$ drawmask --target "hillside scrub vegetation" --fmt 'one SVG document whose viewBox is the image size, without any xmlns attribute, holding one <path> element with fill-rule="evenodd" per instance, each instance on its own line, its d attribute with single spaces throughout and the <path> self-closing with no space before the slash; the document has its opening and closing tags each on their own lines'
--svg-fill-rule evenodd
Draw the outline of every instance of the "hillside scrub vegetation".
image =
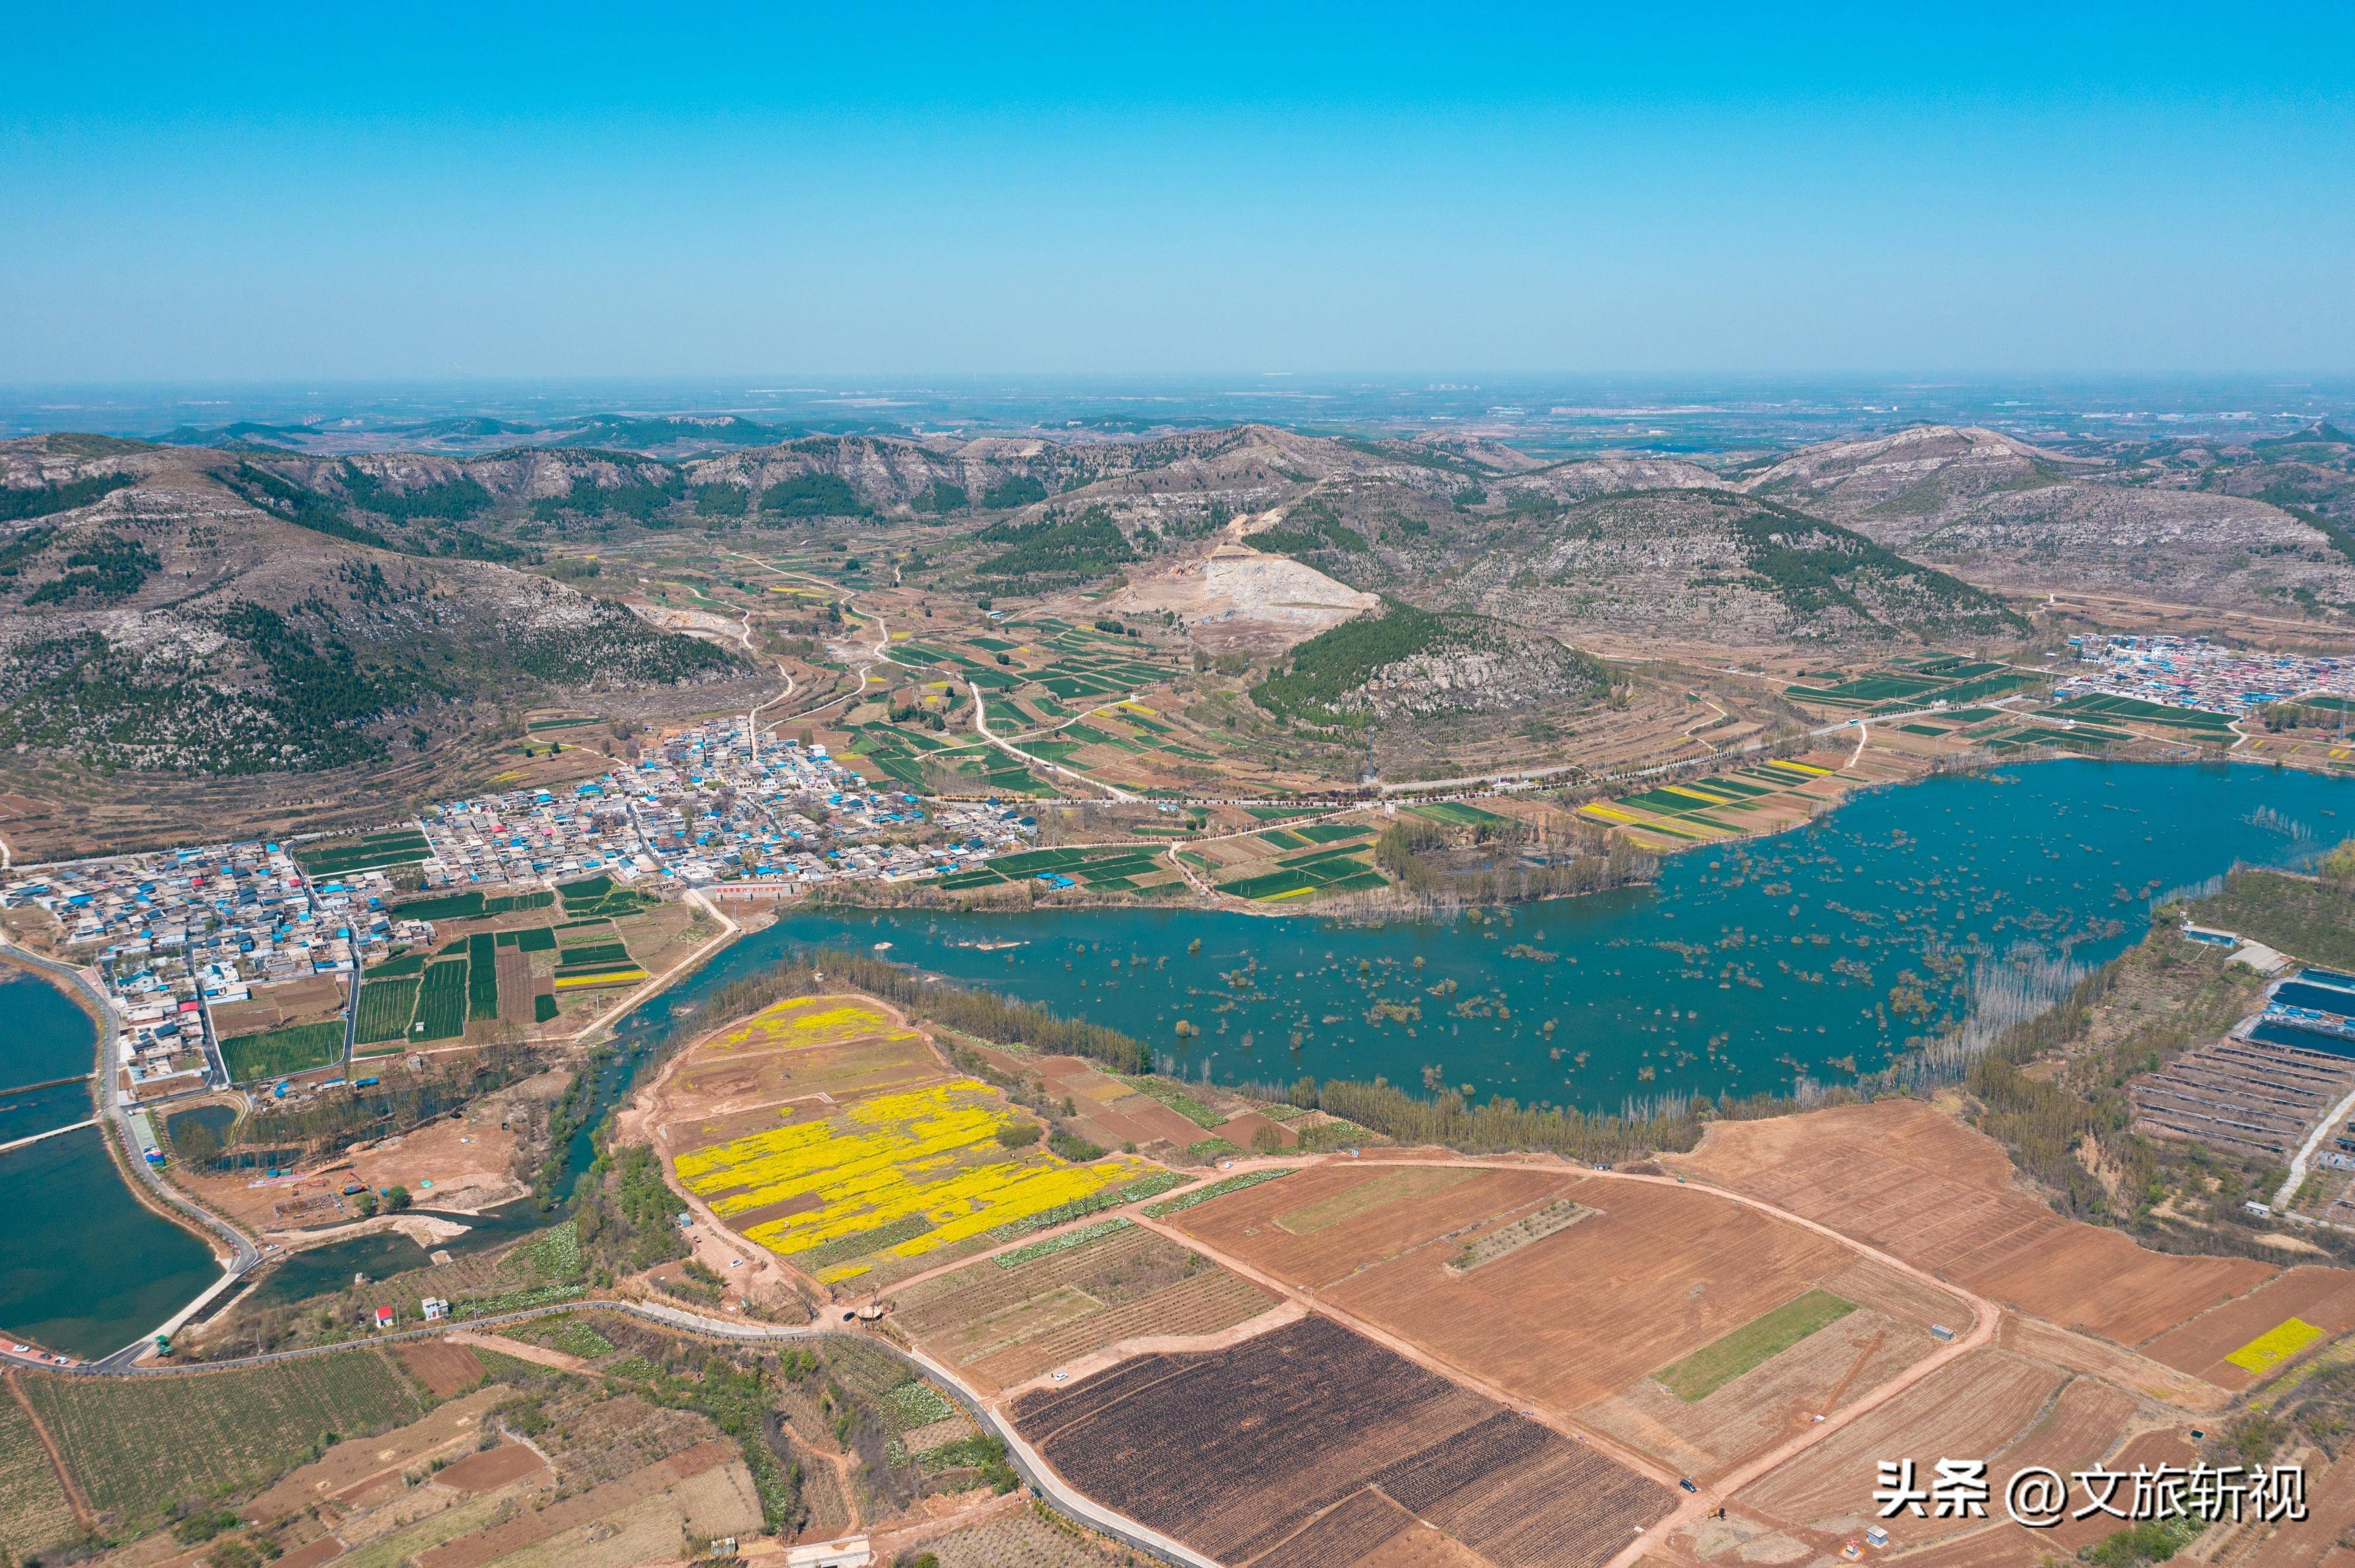
<svg viewBox="0 0 2355 1568">
<path fill-rule="evenodd" d="M 35 486 L 0 487 L 0 522 L 13 522 L 69 511 L 90 504 L 120 489 L 130 487 L 138 482 L 135 474 L 108 473 Z"/>
<path fill-rule="evenodd" d="M 978 577 L 1021 580 L 1033 588 L 1092 580 L 1135 558 L 1135 552 L 1106 508 L 1098 505 L 1067 517 L 1051 514 L 1029 523 L 1001 522 L 981 531 L 978 540 L 1008 546 L 975 568 Z"/>
<path fill-rule="evenodd" d="M 2138 1075 L 2161 1069 L 2186 1050 L 2218 1038 L 2257 1005 L 2263 979 L 2214 947 L 2187 941 L 2164 921 L 2144 941 L 2078 983 L 2060 1005 L 2002 1033 L 1971 1070 L 1964 1086 L 1975 1102 L 1974 1124 L 2003 1145 L 2017 1167 L 2051 1195 L 2055 1210 L 2073 1217 L 2132 1232 L 2147 1245 L 2187 1253 L 2234 1253 L 2270 1258 L 2241 1206 L 2246 1199 L 2268 1197 L 2284 1173 L 2262 1161 L 2236 1159 L 2189 1141 L 2151 1137 L 2136 1130 L 2127 1088 Z M 2337 1249 L 2337 1239 L 2317 1231 L 2316 1239 Z"/>
<path fill-rule="evenodd" d="M 2228 873 L 2222 892 L 2193 903 L 2188 914 L 2199 925 L 2232 931 L 2310 962 L 2339 969 L 2355 968 L 2355 839 L 2336 847 L 2323 862 L 2319 879 L 2240 865 Z"/>
</svg>

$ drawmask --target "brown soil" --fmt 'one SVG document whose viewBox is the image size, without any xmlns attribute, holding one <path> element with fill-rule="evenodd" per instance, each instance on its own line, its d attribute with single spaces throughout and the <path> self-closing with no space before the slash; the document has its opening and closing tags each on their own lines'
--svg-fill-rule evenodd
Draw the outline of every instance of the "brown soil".
<svg viewBox="0 0 2355 1568">
<path fill-rule="evenodd" d="M 582 1494 L 503 1524 L 465 1535 L 417 1555 L 418 1568 L 474 1568 L 570 1530 L 579 1529 L 696 1476 L 728 1464 L 736 1457 L 734 1445 L 719 1441 L 709 1441 Z"/>
<path fill-rule="evenodd" d="M 344 1542 L 333 1535 L 325 1535 L 285 1553 L 274 1560 L 274 1568 L 320 1568 L 343 1554 L 346 1548 Z"/>
<path fill-rule="evenodd" d="M 1084 1380 L 1021 1395 L 1009 1407 L 1023 1434 L 1067 1479 L 1088 1494 L 1224 1562 L 1242 1562 L 1277 1545 L 1329 1508 L 1369 1486 L 1496 1562 L 1518 1568 L 1601 1568 L 1640 1527 L 1668 1516 L 1674 1505 L 1668 1489 L 1320 1318 L 1310 1318 L 1221 1351 L 1195 1355 L 1146 1355 Z M 1189 1454 L 1183 1467 L 1159 1462 L 1173 1451 Z"/>
<path fill-rule="evenodd" d="M 487 1373 L 481 1361 L 466 1347 L 437 1340 L 403 1342 L 394 1351 L 406 1368 L 437 1399 L 447 1399 L 479 1383 Z"/>
<path fill-rule="evenodd" d="M 1700 1148 L 1689 1155 L 1663 1157 L 1664 1162 L 1764 1199 L 2036 1316 L 2126 1345 L 2139 1345 L 2207 1309 L 2254 1289 L 2278 1271 L 2251 1259 L 2179 1257 L 2148 1252 L 2120 1234 L 2062 1219 L 2034 1196 L 2014 1187 L 2009 1161 L 1998 1144 L 1918 1101 L 1885 1100 L 1769 1120 L 1713 1123 Z"/>
<path fill-rule="evenodd" d="M 288 1473 L 241 1511 L 250 1519 L 270 1520 L 294 1514 L 325 1500 L 352 1499 L 389 1478 L 397 1481 L 405 1470 L 442 1451 L 473 1445 L 478 1438 L 481 1417 L 508 1393 L 505 1388 L 489 1388 L 445 1404 L 419 1420 L 373 1438 L 346 1440 L 335 1445 L 319 1459 Z"/>
<path fill-rule="evenodd" d="M 1336 1200 L 1385 1179 L 1384 1167 L 1335 1164 L 1250 1189 L 1171 1217 L 1172 1224 L 1211 1246 L 1293 1284 L 1313 1287 L 1340 1308 L 1402 1338 L 1493 1384 L 1563 1414 L 1607 1397 L 1818 1284 L 1872 1296 L 1922 1329 L 1934 1312 L 1958 1326 L 1969 1322 L 1969 1308 L 1877 1266 L 1863 1266 L 1840 1244 L 1717 1196 L 1667 1185 L 1579 1178 L 1561 1171 L 1481 1171 L 1429 1196 L 1405 1196 L 1295 1236 L 1284 1227 L 1285 1215 L 1322 1217 Z M 1598 1213 L 1467 1273 L 1448 1267 L 1465 1241 L 1523 1209 L 1566 1195 Z"/>
<path fill-rule="evenodd" d="M 1108 1074 L 1082 1057 L 1063 1055 L 1025 1055 L 983 1047 L 980 1054 L 1000 1072 L 1039 1079 L 1049 1099 L 1059 1105 L 1068 1098 L 1078 1111 L 1072 1119 L 1083 1138 L 1109 1150 L 1129 1145 L 1147 1150 L 1156 1144 L 1178 1150 L 1214 1135 L 1174 1110 Z M 1238 1147 L 1249 1147 L 1248 1137 Z"/>
<path fill-rule="evenodd" d="M 469 1493 L 486 1493 L 546 1467 L 544 1459 L 534 1449 L 520 1443 L 506 1443 L 475 1453 L 436 1473 L 433 1479 L 437 1484 Z"/>
<path fill-rule="evenodd" d="M 1567 1191 L 1578 1179 L 1559 1170 L 1480 1171 L 1419 1192 L 1401 1183 L 1399 1168 L 1349 1162 L 1321 1165 L 1172 1215 L 1172 1225 L 1292 1284 L 1321 1288 L 1445 1236 L 1471 1233 L 1497 1219 L 1544 1204 Z M 1350 1193 L 1360 1194 L 1363 1209 L 1299 1234 L 1284 1227 L 1286 1215 L 1335 1213 L 1327 1204 L 1347 1204 Z M 1434 1248 L 1443 1263 L 1455 1248 Z"/>
<path fill-rule="evenodd" d="M 2145 1354 L 2229 1390 L 2246 1389 L 2256 1380 L 2252 1374 L 2222 1358 L 2294 1317 L 2336 1334 L 2355 1327 L 2355 1272 L 2328 1267 L 2293 1267 L 2236 1302 L 2213 1309 L 2146 1344 Z"/>
<path fill-rule="evenodd" d="M 1611 1397 L 1580 1411 L 1580 1419 L 1685 1473 L 1709 1481 L 1808 1428 L 1812 1416 L 1835 1411 L 1846 1398 L 1875 1388 L 1937 1347 L 1920 1322 L 1903 1322 L 1874 1310 L 1859 1308 L 1697 1401 L 1686 1403 L 1649 1376 L 1640 1378 Z"/>
<path fill-rule="evenodd" d="M 1877 1511 L 1871 1499 L 1878 1462 L 1913 1457 L 1919 1475 L 1930 1476 L 1942 1457 L 1990 1455 L 2040 1421 L 2048 1399 L 2062 1386 L 2065 1373 L 1994 1349 L 1982 1349 L 1953 1362 L 1773 1472 L 1741 1494 L 1745 1507 L 1794 1526 L 1828 1531 L 1859 1530 Z M 1895 1545 L 1916 1544 L 1957 1532 L 1961 1521 L 1901 1516 L 1882 1521 Z"/>
<path fill-rule="evenodd" d="M 2144 1397 L 2195 1413 L 2220 1411 L 2229 1397 L 2226 1391 L 2115 1345 L 2056 1328 L 2039 1319 L 2005 1314 L 1997 1341 L 2004 1348 L 2072 1371 L 2091 1373 Z"/>
</svg>

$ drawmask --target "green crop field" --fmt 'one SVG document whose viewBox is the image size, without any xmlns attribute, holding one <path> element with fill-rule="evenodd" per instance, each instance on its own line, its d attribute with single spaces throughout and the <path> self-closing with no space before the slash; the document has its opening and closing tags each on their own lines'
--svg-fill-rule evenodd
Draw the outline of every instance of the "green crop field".
<svg viewBox="0 0 2355 1568">
<path fill-rule="evenodd" d="M 323 841 L 296 848 L 292 853 L 298 865 L 311 877 L 327 877 L 365 869 L 379 869 L 420 861 L 430 852 L 430 846 L 422 833 L 414 829 L 399 829 L 353 839 Z"/>
<path fill-rule="evenodd" d="M 517 933 L 517 946 L 521 952 L 553 951 L 558 944 L 553 928 L 543 927 L 534 927 Z"/>
<path fill-rule="evenodd" d="M 468 1008 L 468 963 L 464 959 L 440 959 L 426 969 L 417 1008 L 417 1021 L 425 1026 L 410 1035 L 413 1040 L 434 1041 L 462 1037 L 465 1032 Z"/>
<path fill-rule="evenodd" d="M 630 955 L 624 943 L 615 940 L 562 948 L 559 961 L 565 966 L 598 965 L 630 960 Z"/>
<path fill-rule="evenodd" d="M 421 950 L 404 954 L 368 968 L 365 972 L 368 979 L 389 979 L 421 975 L 428 955 Z"/>
<path fill-rule="evenodd" d="M 543 890 L 527 894 L 491 896 L 478 891 L 429 896 L 397 904 L 391 912 L 399 917 L 430 920 L 482 917 L 550 906 L 556 896 L 551 891 Z"/>
<path fill-rule="evenodd" d="M 341 1021 L 283 1027 L 220 1042 L 221 1053 L 233 1082 L 246 1082 L 283 1075 L 329 1065 L 341 1057 L 346 1028 Z"/>
<path fill-rule="evenodd" d="M 468 999 L 470 1019 L 494 1020 L 497 1017 L 498 1001 L 496 969 L 496 941 L 492 935 L 479 932 L 469 938 L 469 978 Z"/>
<path fill-rule="evenodd" d="M 429 1404 L 381 1351 L 361 1351 L 233 1372 L 156 1379 L 27 1377 L 18 1384 L 58 1446 L 66 1466 L 94 1508 L 117 1514 L 115 1531 L 124 1537 L 161 1522 L 176 1505 L 252 1489 L 309 1457 L 323 1437 L 367 1436 L 414 1420 Z"/>
<path fill-rule="evenodd" d="M 543 1023 L 554 1021 L 558 1015 L 558 1003 L 552 995 L 540 994 L 534 997 L 534 1018 L 536 1022 Z"/>
<path fill-rule="evenodd" d="M 1813 1289 L 1784 1306 L 1756 1319 L 1655 1374 L 1656 1379 L 1684 1402 L 1692 1403 L 1856 1309 L 1854 1305 L 1820 1289 Z"/>
<path fill-rule="evenodd" d="M 363 1045 L 403 1039 L 407 1034 L 420 985 L 417 980 L 370 980 L 362 986 L 358 1008 L 357 1042 Z"/>
<path fill-rule="evenodd" d="M 1468 826 L 1502 821 L 1502 818 L 1494 813 L 1459 802 L 1430 802 L 1408 808 L 1412 814 L 1450 825 Z"/>
<path fill-rule="evenodd" d="M 0 1553 L 11 1561 L 28 1561 L 52 1545 L 62 1544 L 76 1532 L 76 1521 L 69 1502 L 28 1417 L 14 1399 L 0 1400 Z"/>
<path fill-rule="evenodd" d="M 2225 714 L 2169 706 L 2111 694 L 2090 693 L 2068 699 L 2045 711 L 2077 718 L 2091 715 L 2113 721 L 2128 721 L 2194 732 L 2211 732 L 2208 737 L 2222 741 L 2229 734 L 2230 719 Z"/>
</svg>

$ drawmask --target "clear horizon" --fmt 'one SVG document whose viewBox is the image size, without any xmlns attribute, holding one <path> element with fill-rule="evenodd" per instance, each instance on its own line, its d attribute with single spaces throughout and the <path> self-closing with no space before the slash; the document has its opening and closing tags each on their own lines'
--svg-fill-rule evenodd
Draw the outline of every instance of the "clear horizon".
<svg viewBox="0 0 2355 1568">
<path fill-rule="evenodd" d="M 2355 241 L 2355 17 L 2343 7 L 2285 6 L 2228 18 L 2191 6 L 1991 9 L 1955 21 L 1838 6 L 1787 17 L 1717 5 L 1657 12 L 1495 5 L 1437 16 L 1403 7 L 1198 7 L 1167 18 L 1127 9 L 903 8 L 887 27 L 840 11 L 714 6 L 648 18 L 607 6 L 337 14 L 266 5 L 233 32 L 176 7 L 28 15 L 16 27 L 24 70 L 0 116 L 12 179 L 0 188 L 0 387 L 795 378 L 875 381 L 1245 376 L 1235 365 L 1334 380 L 1357 365 L 1484 365 L 1492 379 L 1878 379 L 1855 365 L 1975 367 L 1896 374 L 1953 378 L 2332 377 L 2355 368 L 2342 261 Z"/>
</svg>

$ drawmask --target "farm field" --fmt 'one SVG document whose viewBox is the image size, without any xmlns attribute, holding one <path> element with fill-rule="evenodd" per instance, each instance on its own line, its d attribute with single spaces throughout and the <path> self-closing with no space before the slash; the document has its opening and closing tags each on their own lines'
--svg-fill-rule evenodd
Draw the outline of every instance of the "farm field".
<svg viewBox="0 0 2355 1568">
<path fill-rule="evenodd" d="M 1708 842 L 1777 832 L 1804 822 L 1843 798 L 1851 788 L 1917 776 L 1922 764 L 1869 749 L 1851 764 L 1847 751 L 1816 751 L 1796 758 L 1767 760 L 1677 783 L 1658 785 L 1578 808 L 1582 821 L 1614 830 L 1641 847 L 1663 852 Z"/>
<path fill-rule="evenodd" d="M 878 784 L 913 792 L 1026 798 L 1050 797 L 1062 792 L 1012 756 L 967 734 L 939 733 L 878 721 L 856 725 L 846 731 L 836 754 Z"/>
<path fill-rule="evenodd" d="M 1155 845 L 1103 849 L 1043 849 L 1006 855 L 942 878 L 937 885 L 953 891 L 1036 879 L 1059 889 L 1077 885 L 1092 890 L 1150 894 L 1183 892 L 1185 879 Z"/>
<path fill-rule="evenodd" d="M 1691 1404 L 1856 1309 L 1855 1305 L 1821 1289 L 1813 1289 L 1665 1369 L 1658 1379 L 1677 1397 Z"/>
<path fill-rule="evenodd" d="M 1657 1376 L 1639 1377 L 1609 1397 L 1579 1410 L 1578 1420 L 1684 1472 L 1712 1481 L 1795 1436 L 1817 1414 L 1827 1413 L 1885 1383 L 1939 1347 L 1921 1320 L 1860 1306 L 1695 1400 L 1682 1399 Z"/>
<path fill-rule="evenodd" d="M 309 877 L 327 879 L 356 871 L 385 869 L 420 862 L 431 853 L 431 846 L 422 832 L 413 828 L 400 828 L 352 838 L 325 839 L 294 848 L 293 857 Z"/>
<path fill-rule="evenodd" d="M 2204 1311 L 2245 1295 L 2281 1272 L 2275 1266 L 2243 1258 L 2177 1256 L 2148 1252 L 2121 1234 L 2064 1220 L 2012 1185 L 2009 1161 L 1997 1143 L 1917 1101 L 1888 1101 L 1737 1125 L 1716 1123 L 1695 1152 L 1662 1159 L 1679 1171 L 1762 1197 L 2036 1317 L 2128 1347 L 2143 1347 Z"/>
<path fill-rule="evenodd" d="M 0 1549 L 15 1560 L 28 1558 L 74 1536 L 77 1523 L 73 1510 L 30 1420 L 16 1399 L 0 1391 Z"/>
<path fill-rule="evenodd" d="M 1087 1139 L 1107 1149 L 1131 1144 L 1153 1158 L 1169 1160 L 1207 1139 L 1223 1137 L 1239 1148 L 1251 1147 L 1251 1128 L 1265 1118 L 1253 1116 L 1242 1121 L 1158 1080 L 1142 1080 L 1147 1086 L 1106 1072 L 1086 1058 L 1063 1055 L 1035 1055 L 976 1044 L 972 1046 L 997 1071 L 1035 1080 L 1051 1101 L 1071 1103 L 1071 1121 Z"/>
<path fill-rule="evenodd" d="M 1674 1506 L 1669 1489 L 1458 1387 L 1326 1319 L 1311 1317 L 1211 1352 L 1137 1357 L 1088 1379 L 1018 1396 L 1009 1408 L 1018 1429 L 1065 1478 L 1098 1499 L 1222 1562 L 1242 1562 L 1274 1550 L 1336 1504 L 1369 1509 L 1383 1495 L 1500 1568 L 1596 1568 Z M 1308 1562 L 1349 1562 L 1326 1542 Z"/>
<path fill-rule="evenodd" d="M 1923 1352 L 1929 1320 L 1969 1321 L 1964 1304 L 1859 1257 L 1838 1242 L 1698 1191 L 1542 1171 L 1482 1171 L 1331 1165 L 1200 1205 L 1171 1222 L 1187 1234 L 1293 1284 L 1312 1287 L 1338 1308 L 1441 1354 L 1492 1383 L 1567 1416 L 1653 1378 L 1670 1377 L 1705 1395 L 1707 1377 L 1678 1364 L 1734 1335 L 1749 1335 L 1718 1368 L 1731 1383 L 1781 1359 L 1765 1351 L 1789 1330 L 1773 1316 L 1814 1290 L 1879 1311 L 1897 1326 L 1889 1343 Z M 1466 1269 L 1458 1261 L 1485 1237 L 1566 1198 L 1593 1212 Z M 1829 1392 L 1843 1374 L 1808 1372 L 1810 1385 Z"/>
<path fill-rule="evenodd" d="M 1033 1123 L 980 1081 L 945 1074 L 927 1045 L 869 1002 L 823 996 L 782 1003 L 694 1048 L 665 1082 L 661 1112 L 665 1151 L 679 1181 L 730 1227 L 825 1283 L 887 1284 L 1042 1214 L 1061 1211 L 1153 1174 L 1149 1166 L 1121 1155 L 1074 1165 L 1038 1145 Z M 797 1073 L 806 1065 L 842 1086 L 819 1091 Z M 891 1086 L 850 1086 L 879 1073 L 896 1080 Z M 929 1081 L 909 1081 L 924 1058 L 932 1060 Z M 763 1105 L 763 1088 L 788 1091 Z"/>
<path fill-rule="evenodd" d="M 293 1466 L 324 1434 L 361 1435 L 404 1424 L 422 1414 L 425 1402 L 406 1377 L 381 1351 L 367 1350 L 265 1367 L 173 1379 L 130 1381 L 33 1376 L 20 1383 L 91 1505 L 130 1530 L 150 1526 L 176 1502 L 200 1500 L 220 1487 L 255 1485 Z"/>
<path fill-rule="evenodd" d="M 346 1438 L 331 1446 L 319 1457 L 290 1471 L 253 1499 L 247 1510 L 251 1518 L 273 1521 L 330 1500 L 344 1500 L 413 1463 L 445 1449 L 453 1457 L 472 1451 L 479 1436 L 481 1417 L 508 1394 L 504 1387 L 493 1387 L 439 1406 L 414 1421 L 373 1436 Z"/>
<path fill-rule="evenodd" d="M 1388 879 L 1374 868 L 1370 856 L 1375 829 L 1372 824 L 1340 821 L 1310 824 L 1297 828 L 1273 827 L 1247 838 L 1225 840 L 1203 846 L 1199 860 L 1222 894 L 1260 902 L 1292 902 L 1324 893 L 1361 892 L 1388 885 Z"/>
<path fill-rule="evenodd" d="M 1942 701 L 1955 709 L 1987 702 L 2011 692 L 2042 687 L 2044 676 L 1957 654 L 1933 654 L 1920 657 L 1892 659 L 1862 673 L 1827 683 L 1819 680 L 1788 684 L 1783 694 L 1786 699 L 1838 712 L 1880 714 L 1923 708 Z"/>
<path fill-rule="evenodd" d="M 2267 1352 L 2286 1348 L 2301 1349 L 2315 1339 L 2355 1330 L 2355 1271 L 2307 1266 L 2290 1268 L 2237 1301 L 2207 1313 L 2146 1343 L 2141 1350 L 2149 1357 L 2235 1392 L 2250 1387 L 2277 1357 Z M 2262 1343 L 2266 1337 L 2295 1324 L 2274 1346 Z"/>
<path fill-rule="evenodd" d="M 1932 1473 L 1937 1458 L 1959 1454 L 1997 1456 L 1988 1471 L 1998 1496 L 2011 1473 L 2029 1465 L 2045 1465 L 2069 1474 L 2115 1452 L 2133 1431 L 2149 1421 L 2136 1398 L 2105 1383 L 2003 1351 L 1987 1347 L 1959 1358 L 1742 1491 L 1737 1504 L 1798 1531 L 1854 1532 L 1877 1513 L 1870 1498 L 1877 1462 L 1913 1457 L 1922 1473 Z M 1882 1521 L 1897 1548 L 1984 1529 L 1978 1520 L 1902 1517 Z M 2105 1532 L 2097 1526 L 2074 1539 L 2051 1540 L 2052 1546 L 2071 1547 Z"/>
<path fill-rule="evenodd" d="M 988 1520 L 927 1541 L 922 1550 L 935 1556 L 941 1568 L 1102 1568 L 1114 1560 L 1098 1548 L 1045 1523 L 1028 1507 L 1016 1507 Z"/>
<path fill-rule="evenodd" d="M 1247 1320 L 1276 1304 L 1271 1294 L 1140 1227 L 1117 1220 L 1104 1234 L 1007 1266 L 1007 1258 L 982 1260 L 901 1292 L 895 1297 L 895 1320 L 984 1392 L 992 1393 L 1124 1340 L 1146 1336 L 1209 1334 Z"/>
<path fill-rule="evenodd" d="M 428 896 L 399 906 L 403 916 L 421 910 L 436 924 L 436 948 L 406 952 L 369 966 L 363 980 L 357 1041 L 360 1056 L 388 1054 L 402 1046 L 464 1040 L 477 1044 L 546 1025 L 577 1026 L 662 966 L 673 962 L 708 930 L 691 906 L 655 902 L 601 875 L 575 882 L 557 891 L 487 897 L 477 891 Z"/>
<path fill-rule="evenodd" d="M 242 1083 L 285 1075 L 331 1065 L 342 1058 L 346 1026 L 339 1021 L 289 1026 L 260 1033 L 220 1040 L 220 1052 L 232 1081 Z"/>
</svg>

